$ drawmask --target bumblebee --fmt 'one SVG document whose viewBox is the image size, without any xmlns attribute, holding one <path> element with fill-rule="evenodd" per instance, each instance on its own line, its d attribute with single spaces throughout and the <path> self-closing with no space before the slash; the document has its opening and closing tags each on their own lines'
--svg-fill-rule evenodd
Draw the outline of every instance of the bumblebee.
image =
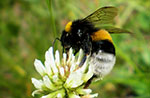
<svg viewBox="0 0 150 98">
<path fill-rule="evenodd" d="M 84 18 L 69 22 L 67 24 L 65 27 L 65 30 L 63 30 L 60 40 L 64 50 L 67 52 L 71 46 L 74 50 L 76 55 L 76 53 L 80 50 L 78 49 L 83 49 L 85 55 L 82 61 L 81 62 L 80 66 L 82 66 L 82 65 L 86 59 L 87 56 L 90 55 L 90 63 L 91 63 L 93 67 L 93 71 L 95 75 L 96 76 L 100 76 L 102 77 L 108 74 L 112 69 L 114 65 L 116 60 L 116 56 L 115 49 L 112 38 L 110 34 L 115 33 L 129 33 L 129 31 L 118 28 L 107 26 L 103 26 L 103 24 L 108 24 L 113 22 L 113 20 L 117 14 L 118 11 L 117 8 L 110 6 L 106 6 L 108 7 L 104 7 L 100 8 L 91 14 Z M 95 24 L 99 24 L 101 25 L 100 27 L 96 27 Z"/>
</svg>

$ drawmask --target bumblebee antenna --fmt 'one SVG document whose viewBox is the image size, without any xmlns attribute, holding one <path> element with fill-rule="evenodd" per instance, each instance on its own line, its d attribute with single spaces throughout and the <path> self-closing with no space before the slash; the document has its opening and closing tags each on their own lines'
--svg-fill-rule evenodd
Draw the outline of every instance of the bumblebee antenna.
<svg viewBox="0 0 150 98">
<path fill-rule="evenodd" d="M 57 40 L 61 41 L 60 40 L 58 37 L 54 39 L 56 40 L 53 41 L 53 43 L 52 47 L 53 45 L 53 49 L 56 41 Z"/>
</svg>

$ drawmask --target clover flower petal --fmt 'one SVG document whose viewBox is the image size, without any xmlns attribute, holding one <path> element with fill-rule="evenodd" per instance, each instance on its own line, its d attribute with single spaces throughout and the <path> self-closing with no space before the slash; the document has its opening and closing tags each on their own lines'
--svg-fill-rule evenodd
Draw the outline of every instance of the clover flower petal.
<svg viewBox="0 0 150 98">
<path fill-rule="evenodd" d="M 42 64 L 40 60 L 35 59 L 35 60 L 34 64 L 36 69 L 41 76 L 43 76 L 45 73 L 45 68 L 43 64 Z"/>
<path fill-rule="evenodd" d="M 63 53 L 63 58 L 61 58 L 61 57 L 58 50 L 55 52 L 55 56 L 54 57 L 53 49 L 51 46 L 45 54 L 45 59 L 44 66 L 41 61 L 36 59 L 34 63 L 35 67 L 35 68 L 37 71 L 42 77 L 43 78 L 39 80 L 34 78 L 31 79 L 33 84 L 37 90 L 35 90 L 32 94 L 33 97 L 36 94 L 40 94 L 41 96 L 41 98 L 64 98 L 67 96 L 70 98 L 93 98 L 98 96 L 98 94 L 91 94 L 92 90 L 90 89 L 85 89 L 84 87 L 86 83 L 93 75 L 92 65 L 89 64 L 89 58 L 88 56 L 85 62 L 82 66 L 83 67 L 79 67 L 79 65 L 83 57 L 84 52 L 80 48 L 80 50 L 77 57 L 73 54 L 73 50 L 74 49 L 70 48 L 68 56 L 67 55 L 66 53 Z"/>
</svg>

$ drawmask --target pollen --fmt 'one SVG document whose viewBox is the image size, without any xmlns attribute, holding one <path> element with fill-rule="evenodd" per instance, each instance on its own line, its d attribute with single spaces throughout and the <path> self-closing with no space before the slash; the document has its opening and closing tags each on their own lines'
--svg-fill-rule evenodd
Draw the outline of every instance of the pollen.
<svg viewBox="0 0 150 98">
<path fill-rule="evenodd" d="M 98 31 L 93 33 L 91 36 L 92 40 L 95 41 L 103 40 L 107 40 L 113 43 L 112 38 L 109 33 L 110 32 L 105 31 L 107 30 L 101 29 L 103 30 L 98 30 Z"/>
<path fill-rule="evenodd" d="M 70 22 L 68 22 L 65 28 L 65 31 L 68 32 L 71 30 L 72 22 L 71 20 Z"/>
</svg>

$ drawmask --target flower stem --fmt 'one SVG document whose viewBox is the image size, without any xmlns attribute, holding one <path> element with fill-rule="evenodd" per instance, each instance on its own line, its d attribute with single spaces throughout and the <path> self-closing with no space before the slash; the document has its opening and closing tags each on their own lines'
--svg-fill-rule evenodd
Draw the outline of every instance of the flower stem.
<svg viewBox="0 0 150 98">
<path fill-rule="evenodd" d="M 55 22 L 55 18 L 53 14 L 53 8 L 52 4 L 53 4 L 52 0 L 46 0 L 49 12 L 51 25 L 52 27 L 52 29 L 54 36 L 55 39 L 57 37 L 56 26 Z"/>
</svg>

